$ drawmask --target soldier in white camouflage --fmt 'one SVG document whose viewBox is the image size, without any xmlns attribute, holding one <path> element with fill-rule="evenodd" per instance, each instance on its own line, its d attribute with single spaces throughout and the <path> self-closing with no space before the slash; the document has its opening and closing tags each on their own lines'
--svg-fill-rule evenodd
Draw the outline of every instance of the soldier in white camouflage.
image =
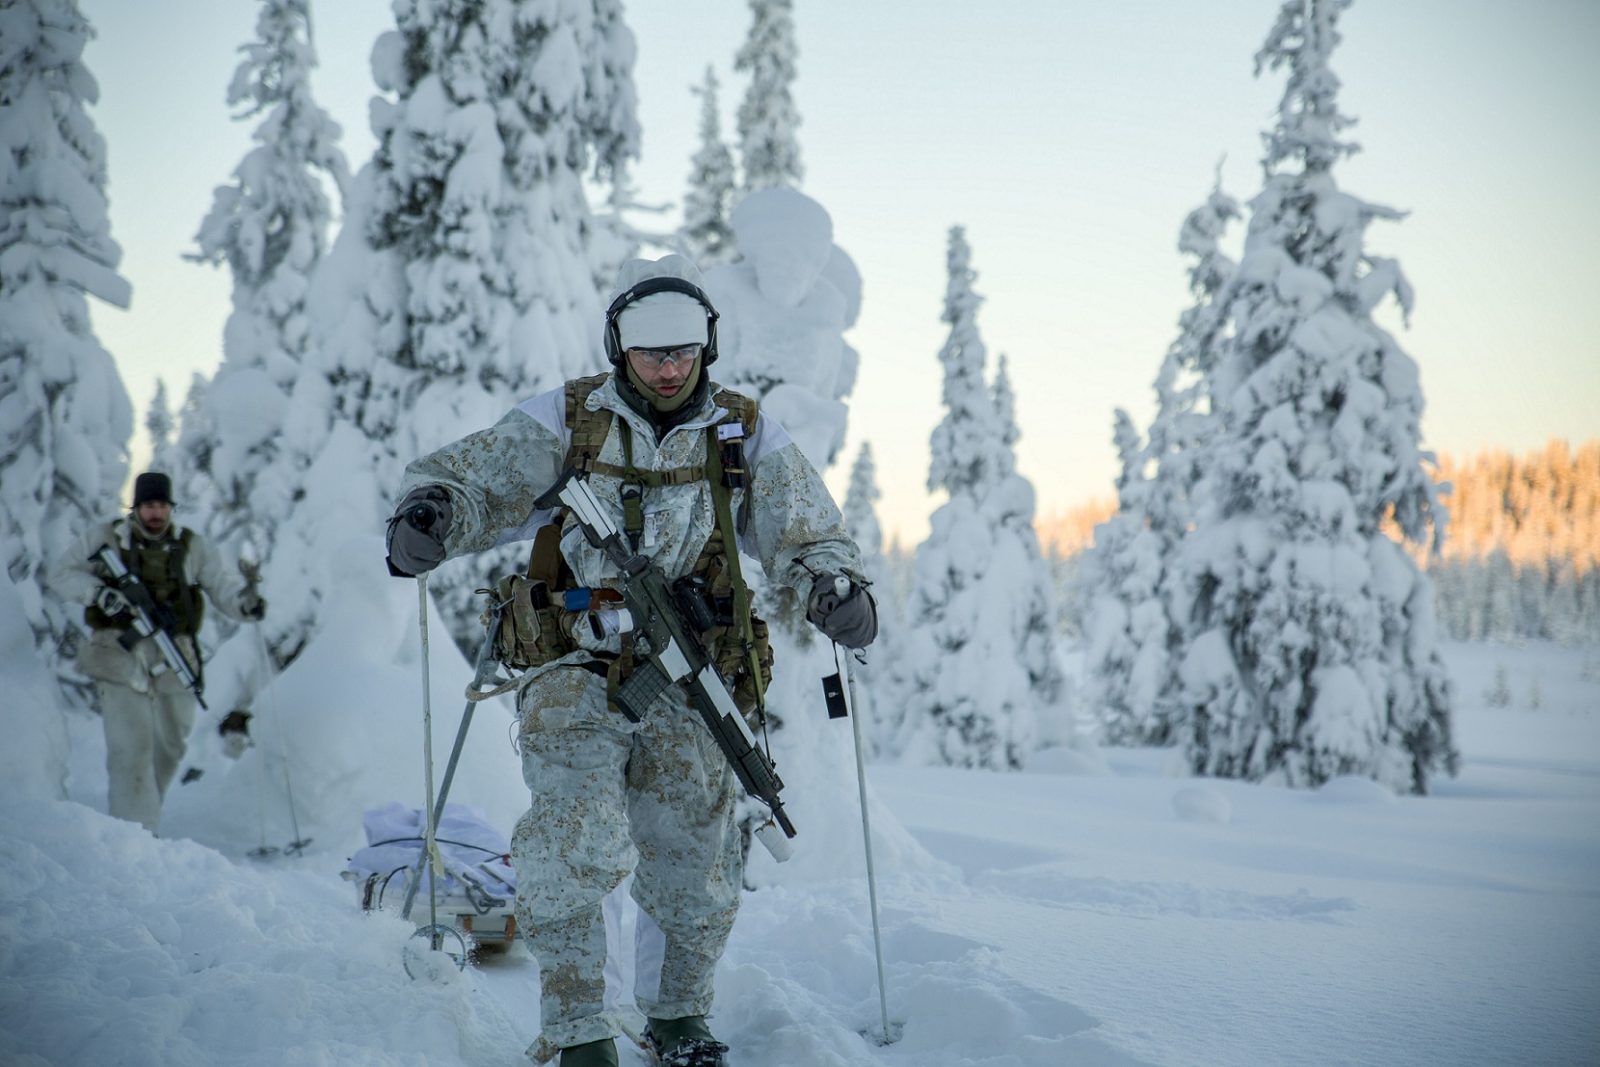
<svg viewBox="0 0 1600 1067">
<path fill-rule="evenodd" d="M 716 314 L 689 260 L 672 256 L 625 263 L 603 329 L 612 374 L 576 380 L 517 406 L 496 424 L 410 464 L 389 536 L 389 565 L 396 574 L 419 575 L 447 559 L 522 540 L 559 544 L 559 558 L 545 569 L 551 594 L 603 597 L 618 586 L 618 571 L 574 524 L 534 503 L 570 467 L 584 475 L 634 549 L 649 556 L 669 581 L 697 581 L 718 624 L 709 634 L 712 655 L 741 708 L 756 717 L 771 663 L 764 622 L 753 616 L 737 558 L 742 552 L 804 600 L 811 623 L 845 646 L 864 647 L 876 635 L 876 608 L 860 576 L 859 554 L 820 476 L 781 427 L 748 398 L 713 385 L 707 371 L 716 358 Z M 600 611 L 593 627 L 565 625 L 519 692 L 519 750 L 532 804 L 513 833 L 518 923 L 540 965 L 542 1029 L 529 1057 L 567 1067 L 616 1065 L 617 989 L 607 989 L 607 965 L 618 949 L 608 941 L 601 900 L 633 872 L 632 894 L 639 907 L 634 998 L 649 1022 L 645 1036 L 664 1065 L 714 1067 L 727 1061 L 705 1020 L 713 1001 L 713 976 L 738 910 L 743 865 L 735 774 L 679 685 L 670 688 L 634 723 L 610 699 L 632 664 L 631 636 L 616 612 Z"/>
<path fill-rule="evenodd" d="M 50 585 L 59 596 L 83 605 L 90 636 L 78 654 L 77 667 L 95 682 L 107 745 L 108 807 L 110 815 L 158 831 L 163 801 L 186 750 L 198 694 L 187 687 L 158 650 L 156 635 L 141 636 L 134 630 L 133 605 L 113 582 L 98 554 L 109 547 L 150 598 L 156 622 L 195 678 L 200 678 L 202 667 L 197 640 L 207 599 L 231 619 L 261 620 L 267 608 L 263 598 L 202 536 L 174 521 L 171 478 L 162 472 L 144 472 L 135 479 L 133 507 L 125 517 L 96 525 L 70 546 L 50 575 Z"/>
</svg>

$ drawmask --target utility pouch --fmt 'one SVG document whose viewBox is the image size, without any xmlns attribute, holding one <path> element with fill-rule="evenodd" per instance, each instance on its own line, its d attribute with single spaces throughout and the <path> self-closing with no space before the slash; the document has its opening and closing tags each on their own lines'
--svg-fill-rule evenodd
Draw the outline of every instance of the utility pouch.
<svg viewBox="0 0 1600 1067">
<path fill-rule="evenodd" d="M 733 697 L 736 705 L 748 720 L 754 715 L 764 693 L 771 682 L 774 658 L 771 646 L 768 624 L 753 612 L 750 617 L 751 635 L 761 676 L 759 688 L 755 679 L 750 676 L 750 656 L 735 635 L 731 634 L 718 647 L 715 660 L 716 669 Z"/>
<path fill-rule="evenodd" d="M 562 623 L 564 601 L 554 588 L 560 581 L 559 528 L 552 524 L 540 529 L 536 535 L 527 573 L 509 575 L 499 578 L 492 589 L 480 590 L 492 597 L 491 608 L 481 618 L 486 627 L 494 621 L 494 608 L 499 607 L 494 646 L 496 658 L 507 667 L 520 671 L 540 666 L 576 650 Z"/>
<path fill-rule="evenodd" d="M 561 609 L 552 601 L 547 583 L 521 575 L 508 575 L 499 579 L 492 590 L 486 590 L 500 609 L 494 647 L 496 658 L 508 668 L 524 670 L 543 665 L 574 650 L 574 646 L 560 624 Z M 486 626 L 492 621 L 492 613 L 486 612 L 482 618 Z"/>
</svg>

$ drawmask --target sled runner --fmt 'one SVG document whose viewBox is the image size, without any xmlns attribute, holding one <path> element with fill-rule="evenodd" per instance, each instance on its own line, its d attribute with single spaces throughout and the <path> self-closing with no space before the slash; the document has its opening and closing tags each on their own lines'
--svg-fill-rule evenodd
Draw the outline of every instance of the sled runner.
<svg viewBox="0 0 1600 1067">
<path fill-rule="evenodd" d="M 449 803 L 438 822 L 436 840 L 446 873 L 437 876 L 438 912 L 440 923 L 453 922 L 478 950 L 505 951 L 516 939 L 516 924 L 513 911 L 517 878 L 510 862 L 508 838 L 488 823 L 482 811 L 469 805 Z M 395 802 L 365 812 L 363 823 L 368 845 L 352 855 L 342 876 L 358 885 L 362 909 L 399 911 L 412 873 L 418 871 L 425 897 L 429 870 L 418 862 L 424 847 L 424 811 Z"/>
</svg>

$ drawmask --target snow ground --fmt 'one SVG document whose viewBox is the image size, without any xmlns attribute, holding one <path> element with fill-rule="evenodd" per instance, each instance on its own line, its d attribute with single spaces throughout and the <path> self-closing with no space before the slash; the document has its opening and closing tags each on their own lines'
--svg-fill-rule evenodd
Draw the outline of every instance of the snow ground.
<svg viewBox="0 0 1600 1067">
<path fill-rule="evenodd" d="M 1600 961 L 1600 654 L 1548 646 L 1454 645 L 1447 650 L 1457 684 L 1463 772 L 1427 799 L 1392 797 L 1368 781 L 1340 780 L 1313 794 L 1183 777 L 1166 752 L 1108 749 L 1102 774 L 1052 773 L 1048 753 L 1023 775 L 880 766 L 869 769 L 879 799 L 942 865 L 892 849 L 880 872 L 890 1014 L 904 1036 L 885 1048 L 871 1041 L 879 1016 L 865 882 L 858 876 L 780 884 L 749 895 L 719 976 L 715 1026 L 739 1065 L 1054 1066 L 1058 1065 L 1577 1064 L 1600 1060 Z M 49 1065 L 517 1064 L 536 1030 L 538 982 L 522 948 L 438 986 L 408 981 L 399 961 L 410 928 L 394 917 L 362 915 L 338 874 L 352 839 L 330 834 L 298 858 L 256 862 L 187 840 L 159 840 L 78 803 L 38 801 L 7 792 L 0 860 L 0 1064 Z M 74 723 L 77 789 L 90 803 L 95 722 Z M 839 868 L 858 869 L 859 838 L 802 842 L 803 847 L 840 849 Z M 1510 705 L 1491 703 L 1497 668 L 1504 668 Z M 210 796 L 232 818 L 253 808 Z"/>
</svg>

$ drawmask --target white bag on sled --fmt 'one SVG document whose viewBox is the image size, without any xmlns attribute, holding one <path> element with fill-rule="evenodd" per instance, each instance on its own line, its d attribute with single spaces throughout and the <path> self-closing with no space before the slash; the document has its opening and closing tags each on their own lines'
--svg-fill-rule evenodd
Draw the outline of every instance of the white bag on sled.
<svg viewBox="0 0 1600 1067">
<path fill-rule="evenodd" d="M 507 948 L 515 939 L 516 929 L 513 911 L 517 879 L 510 862 L 508 837 L 488 823 L 482 811 L 471 805 L 448 803 L 436 829 L 436 842 L 446 873 L 436 878 L 438 921 L 454 923 L 481 948 Z M 365 812 L 363 823 L 368 844 L 352 856 L 342 877 L 359 885 L 362 909 L 400 911 L 412 875 L 421 878 L 410 918 L 421 926 L 429 922 L 428 894 L 430 873 L 426 864 L 419 865 L 425 843 L 424 811 L 395 802 Z"/>
</svg>

